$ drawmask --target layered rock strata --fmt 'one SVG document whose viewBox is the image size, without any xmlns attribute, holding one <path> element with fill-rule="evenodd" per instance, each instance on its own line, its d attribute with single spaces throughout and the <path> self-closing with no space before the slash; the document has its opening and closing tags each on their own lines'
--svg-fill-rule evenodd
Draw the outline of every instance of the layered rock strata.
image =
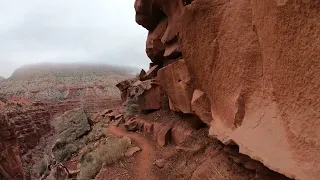
<svg viewBox="0 0 320 180">
<path fill-rule="evenodd" d="M 20 154 L 22 155 L 26 153 L 30 149 L 34 148 L 39 142 L 41 137 L 50 132 L 51 128 L 50 121 L 51 117 L 49 113 L 43 105 L 39 104 L 28 106 L 17 106 L 9 107 L 4 111 L 9 121 L 14 124 L 14 130 L 18 140 L 19 144 Z"/>
<path fill-rule="evenodd" d="M 19 146 L 15 132 L 15 128 L 14 124 L 10 123 L 9 122 L 8 118 L 4 114 L 0 114 L 0 179 L 8 179 L 17 180 L 24 179 L 24 176 L 22 164 L 19 152 Z"/>
</svg>

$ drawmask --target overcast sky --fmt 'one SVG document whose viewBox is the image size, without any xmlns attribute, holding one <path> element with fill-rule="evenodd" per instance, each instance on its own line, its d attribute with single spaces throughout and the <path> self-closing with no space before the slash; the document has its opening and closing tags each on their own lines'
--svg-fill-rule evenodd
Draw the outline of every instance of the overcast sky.
<svg viewBox="0 0 320 180">
<path fill-rule="evenodd" d="M 78 62 L 107 63 L 121 65 L 129 65 L 144 68 L 148 67 L 149 60 L 145 54 L 145 44 L 147 31 L 135 23 L 134 0 L 0 0 L 0 76 L 8 77 L 17 68 L 25 64 L 45 62 L 64 62 L 68 63 L 73 62 Z"/>
</svg>

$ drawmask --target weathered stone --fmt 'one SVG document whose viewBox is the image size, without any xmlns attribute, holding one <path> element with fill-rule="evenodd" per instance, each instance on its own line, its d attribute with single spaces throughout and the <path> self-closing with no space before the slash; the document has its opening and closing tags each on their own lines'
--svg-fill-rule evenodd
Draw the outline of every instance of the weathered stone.
<svg viewBox="0 0 320 180">
<path fill-rule="evenodd" d="M 79 108 L 80 109 L 75 109 L 67 112 L 65 113 L 61 116 L 55 119 L 54 127 L 58 135 L 58 137 L 61 141 L 66 142 L 72 142 L 85 134 L 89 131 L 90 131 L 90 125 L 88 121 L 88 118 L 85 113 L 83 109 Z"/>
<path fill-rule="evenodd" d="M 159 66 L 157 65 L 152 66 L 147 72 L 146 72 L 144 76 L 141 77 L 140 80 L 148 80 L 156 77 L 157 75 L 158 69 L 159 71 Z"/>
<path fill-rule="evenodd" d="M 145 70 L 142 69 L 139 74 L 139 75 L 140 80 L 144 79 L 143 78 L 146 74 Z"/>
<path fill-rule="evenodd" d="M 160 7 L 159 5 L 160 1 L 159 0 L 155 1 L 143 0 L 136 0 L 134 6 L 134 7 L 136 11 L 136 16 L 135 18 L 137 23 L 142 26 L 149 30 L 153 30 L 158 24 L 159 22 L 162 18 L 164 16 L 163 13 L 158 7 Z"/>
<path fill-rule="evenodd" d="M 164 20 L 157 26 L 155 30 L 149 32 L 146 43 L 146 52 L 148 56 L 151 60 L 153 62 L 156 64 L 161 64 L 164 58 L 163 53 L 164 55 L 165 50 L 165 46 L 163 42 L 161 42 L 161 39 L 167 27 L 167 20 Z"/>
<path fill-rule="evenodd" d="M 191 101 L 193 90 L 193 88 L 188 70 L 186 66 L 185 65 L 184 60 L 179 60 L 159 70 L 158 74 L 161 86 L 164 90 L 168 96 L 170 100 L 170 109 L 174 110 L 175 111 L 180 111 L 184 113 L 192 113 L 191 106 Z"/>
<path fill-rule="evenodd" d="M 193 93 L 193 95 L 191 103 L 192 110 L 201 120 L 207 124 L 210 124 L 213 119 L 212 120 L 211 108 L 209 100 L 203 92 L 199 90 L 195 90 Z"/>
<path fill-rule="evenodd" d="M 116 87 L 121 91 L 123 91 L 129 87 L 138 80 L 135 78 L 131 78 L 133 79 L 127 79 L 117 84 Z"/>
<path fill-rule="evenodd" d="M 163 168 L 166 164 L 166 160 L 164 159 L 160 159 L 156 160 L 153 164 L 159 168 Z"/>
<path fill-rule="evenodd" d="M 178 35 L 178 31 L 179 19 L 183 9 L 183 1 L 179 0 L 163 0 L 162 3 L 162 7 L 163 11 L 166 15 L 168 18 L 168 25 L 166 31 L 163 36 L 161 40 L 164 43 L 166 43 L 172 40 Z"/>
<path fill-rule="evenodd" d="M 160 145 L 162 147 L 166 145 L 167 145 L 168 141 L 169 143 L 171 139 L 171 131 L 173 124 L 171 123 L 168 124 L 160 128 L 159 132 L 157 134 L 157 141 L 158 145 Z"/>
<path fill-rule="evenodd" d="M 124 153 L 125 158 L 126 157 L 132 157 L 132 156 L 142 150 L 140 149 L 142 148 L 137 147 L 133 147 L 129 149 Z"/>
<path fill-rule="evenodd" d="M 161 91 L 160 86 L 156 85 L 153 85 L 150 89 L 146 90 L 140 95 L 138 97 L 138 103 L 140 110 L 156 110 L 161 108 Z"/>
<path fill-rule="evenodd" d="M 182 143 L 191 135 L 194 130 L 195 129 L 189 128 L 191 127 L 186 127 L 183 122 L 179 122 L 175 123 L 171 131 L 171 138 L 173 143 L 178 145 Z"/>
<path fill-rule="evenodd" d="M 319 82 L 320 72 L 318 71 L 320 64 L 312 61 L 320 57 L 320 44 L 318 40 L 320 36 L 318 30 L 320 26 L 315 19 L 320 16 L 319 2 L 313 1 L 270 1 L 266 0 L 258 1 L 218 1 L 205 0 L 201 1 L 195 1 L 185 8 L 180 19 L 179 36 L 185 62 L 192 77 L 195 88 L 203 90 L 210 100 L 213 120 L 211 124 L 210 134 L 216 137 L 225 143 L 232 140 L 240 146 L 240 152 L 262 162 L 268 167 L 289 177 L 299 179 L 320 179 L 320 157 L 318 153 L 320 138 L 317 134 L 319 126 L 316 122 L 320 114 L 320 104 L 316 102 L 320 95 Z M 260 137 L 269 137 L 263 139 L 263 144 Z"/>
<path fill-rule="evenodd" d="M 176 42 L 170 42 L 170 43 L 166 45 L 166 48 L 164 54 L 165 59 L 174 59 L 179 57 L 182 56 L 182 53 L 180 48 L 179 45 L 178 41 L 174 41 Z"/>
<path fill-rule="evenodd" d="M 153 131 L 153 124 L 148 122 L 145 122 L 144 124 L 143 131 L 148 133 L 152 133 Z"/>
</svg>

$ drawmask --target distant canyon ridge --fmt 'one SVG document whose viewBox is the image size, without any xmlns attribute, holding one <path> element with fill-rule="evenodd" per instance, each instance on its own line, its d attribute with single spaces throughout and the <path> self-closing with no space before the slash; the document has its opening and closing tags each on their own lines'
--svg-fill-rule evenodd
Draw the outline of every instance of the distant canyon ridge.
<svg viewBox="0 0 320 180">
<path fill-rule="evenodd" d="M 100 98 L 110 98 L 119 95 L 119 93 L 115 85 L 119 82 L 134 75 L 137 71 L 137 69 L 130 67 L 120 67 L 108 65 L 70 64 L 51 64 L 48 63 L 44 64 L 40 64 L 26 65 L 14 71 L 14 73 L 7 79 L 0 77 L 0 94 L 3 96 L 17 96 L 35 100 L 39 100 L 60 101 L 66 99 L 82 98 L 91 93 L 88 91 L 94 91 L 93 93 L 100 96 Z"/>
</svg>

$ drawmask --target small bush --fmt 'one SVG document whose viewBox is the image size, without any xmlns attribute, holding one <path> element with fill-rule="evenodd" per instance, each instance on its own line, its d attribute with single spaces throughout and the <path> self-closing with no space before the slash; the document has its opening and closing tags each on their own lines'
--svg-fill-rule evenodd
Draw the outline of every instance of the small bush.
<svg viewBox="0 0 320 180">
<path fill-rule="evenodd" d="M 126 119 L 127 117 L 131 117 L 139 113 L 139 107 L 137 99 L 137 97 L 132 97 L 134 98 L 129 98 L 127 101 L 125 108 L 126 109 L 124 117 L 125 115 Z"/>
<path fill-rule="evenodd" d="M 0 101 L 4 102 L 5 103 L 9 102 L 8 101 L 5 97 L 5 95 L 4 94 L 0 94 Z"/>
<path fill-rule="evenodd" d="M 78 179 L 82 180 L 87 179 L 91 179 L 95 177 L 102 167 L 104 165 L 102 164 L 109 165 L 119 160 L 122 156 L 123 158 L 123 154 L 129 147 L 131 142 L 124 138 L 120 139 L 112 140 L 106 144 L 101 147 L 96 151 L 90 153 L 85 156 L 81 162 L 81 167 L 80 172 L 78 176 Z"/>
<path fill-rule="evenodd" d="M 40 177 L 48 171 L 47 166 L 48 168 L 48 163 L 45 159 L 41 159 L 40 161 L 34 164 L 33 169 L 35 173 L 36 173 L 38 177 Z"/>
<path fill-rule="evenodd" d="M 78 149 L 76 145 L 72 144 L 66 144 L 65 146 L 60 149 L 58 149 L 55 151 L 53 153 L 55 157 L 56 161 L 61 162 L 62 162 L 66 159 L 70 157 L 71 157 L 71 155 L 75 153 Z"/>
</svg>

